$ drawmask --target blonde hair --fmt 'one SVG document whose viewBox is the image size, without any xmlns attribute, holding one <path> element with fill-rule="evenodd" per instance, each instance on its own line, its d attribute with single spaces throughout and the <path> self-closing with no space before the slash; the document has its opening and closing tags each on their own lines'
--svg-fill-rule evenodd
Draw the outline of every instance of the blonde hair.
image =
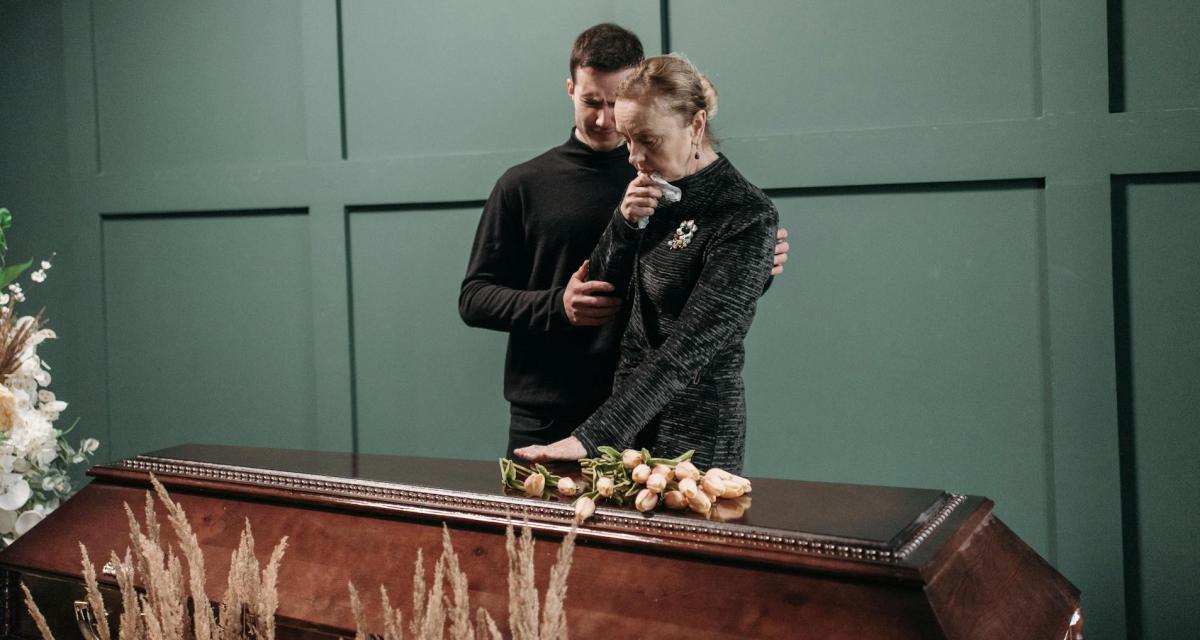
<svg viewBox="0 0 1200 640">
<path fill-rule="evenodd" d="M 682 116 L 685 123 L 689 123 L 699 111 L 706 111 L 705 140 L 711 144 L 716 142 L 711 130 L 711 122 L 716 115 L 718 107 L 718 94 L 714 85 L 687 59 L 677 53 L 645 59 L 621 82 L 616 91 L 616 98 L 635 100 L 655 99 L 670 112 Z"/>
</svg>

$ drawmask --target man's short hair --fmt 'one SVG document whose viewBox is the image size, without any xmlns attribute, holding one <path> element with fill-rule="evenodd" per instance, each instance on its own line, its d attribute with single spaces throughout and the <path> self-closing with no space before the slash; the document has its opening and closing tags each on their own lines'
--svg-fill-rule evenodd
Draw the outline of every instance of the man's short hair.
<svg viewBox="0 0 1200 640">
<path fill-rule="evenodd" d="M 637 36 L 629 30 L 612 23 L 602 23 L 585 30 L 576 38 L 571 52 L 570 63 L 570 78 L 574 79 L 576 69 L 583 66 L 590 67 L 598 71 L 611 72 L 634 66 L 643 60 L 644 54 L 642 44 Z"/>
</svg>

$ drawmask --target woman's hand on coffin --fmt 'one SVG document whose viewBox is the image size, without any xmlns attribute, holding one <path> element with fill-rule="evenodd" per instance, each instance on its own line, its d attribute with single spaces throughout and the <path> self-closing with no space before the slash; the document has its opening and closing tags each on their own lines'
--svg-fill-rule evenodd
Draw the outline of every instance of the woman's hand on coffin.
<svg viewBox="0 0 1200 640">
<path fill-rule="evenodd" d="M 571 461 L 586 457 L 587 451 L 580 441 L 573 436 L 563 439 L 548 445 L 533 445 L 516 449 L 513 454 L 529 462 Z"/>
</svg>

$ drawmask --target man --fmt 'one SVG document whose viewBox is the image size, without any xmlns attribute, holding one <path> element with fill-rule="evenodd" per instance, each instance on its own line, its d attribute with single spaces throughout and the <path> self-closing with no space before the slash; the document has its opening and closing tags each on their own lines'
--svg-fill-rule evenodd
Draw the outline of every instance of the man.
<svg viewBox="0 0 1200 640">
<path fill-rule="evenodd" d="M 606 227 L 627 186 L 637 175 L 613 120 L 616 87 L 628 72 L 643 59 L 643 47 L 635 34 L 614 24 L 601 24 L 582 32 L 573 45 L 566 89 L 574 107 L 574 128 L 567 142 L 508 170 L 497 182 L 483 210 L 459 300 L 460 315 L 467 325 L 509 332 L 504 388 L 511 414 L 507 454 L 530 444 L 549 444 L 567 436 L 608 398 L 624 326 L 623 307 L 611 284 L 587 280 L 587 259 Z M 773 274 L 778 274 L 787 258 L 786 231 L 781 229 Z"/>
</svg>

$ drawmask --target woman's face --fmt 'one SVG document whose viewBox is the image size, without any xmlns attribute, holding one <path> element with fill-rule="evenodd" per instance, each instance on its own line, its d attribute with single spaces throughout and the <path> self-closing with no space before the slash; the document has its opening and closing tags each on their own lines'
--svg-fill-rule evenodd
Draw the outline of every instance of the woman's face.
<svg viewBox="0 0 1200 640">
<path fill-rule="evenodd" d="M 629 162 L 641 173 L 657 173 L 668 181 L 679 179 L 689 174 L 689 162 L 693 159 L 704 124 L 704 118 L 701 111 L 690 123 L 685 123 L 682 117 L 663 109 L 657 99 L 632 100 L 619 98 L 615 103 L 616 130 L 625 140 L 629 149 Z"/>
</svg>

